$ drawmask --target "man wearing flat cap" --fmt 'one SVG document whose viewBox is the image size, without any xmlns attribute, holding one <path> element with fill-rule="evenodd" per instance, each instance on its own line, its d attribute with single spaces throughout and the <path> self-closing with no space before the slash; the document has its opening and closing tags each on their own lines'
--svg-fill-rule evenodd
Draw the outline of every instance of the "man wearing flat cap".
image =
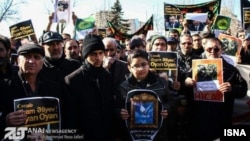
<svg viewBox="0 0 250 141">
<path fill-rule="evenodd" d="M 35 97 L 40 96 L 38 97 L 49 96 L 59 98 L 61 94 L 58 90 L 60 85 L 44 78 L 39 75 L 40 71 L 42 68 L 43 64 L 44 50 L 40 45 L 36 44 L 26 44 L 19 47 L 18 52 L 18 58 L 17 58 L 19 70 L 18 72 L 14 74 L 8 86 L 0 86 L 1 91 L 1 95 L 5 95 L 3 96 L 4 102 L 0 105 L 4 105 L 5 109 L 3 113 L 5 117 L 6 121 L 5 126 L 8 127 L 18 126 L 19 127 L 23 125 L 27 119 L 26 113 L 24 110 L 14 111 L 14 106 L 13 102 L 15 99 L 29 97 Z"/>
<path fill-rule="evenodd" d="M 102 65 L 103 61 L 105 48 L 101 38 L 97 35 L 89 34 L 85 36 L 84 42 L 84 47 L 82 51 L 83 63 L 81 67 L 72 73 L 65 77 L 65 86 L 67 98 L 66 105 L 69 106 L 63 110 L 66 117 L 68 114 L 67 121 L 67 129 L 77 129 L 78 134 L 84 135 L 85 141 L 114 141 L 112 128 L 114 120 L 113 121 L 113 116 L 114 112 L 113 105 L 114 101 L 113 96 L 113 89 L 111 76 L 106 69 L 104 69 Z"/>
</svg>

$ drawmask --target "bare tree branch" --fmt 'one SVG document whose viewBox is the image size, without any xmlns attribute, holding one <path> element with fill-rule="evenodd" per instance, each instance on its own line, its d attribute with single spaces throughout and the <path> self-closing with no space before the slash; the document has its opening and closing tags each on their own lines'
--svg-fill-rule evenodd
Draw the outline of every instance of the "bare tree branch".
<svg viewBox="0 0 250 141">
<path fill-rule="evenodd" d="M 19 7 L 21 5 L 26 3 L 26 0 L 1 0 L 0 5 L 0 22 L 2 22 L 4 20 L 8 20 L 19 19 L 19 14 L 18 16 L 19 10 L 18 6 Z"/>
</svg>

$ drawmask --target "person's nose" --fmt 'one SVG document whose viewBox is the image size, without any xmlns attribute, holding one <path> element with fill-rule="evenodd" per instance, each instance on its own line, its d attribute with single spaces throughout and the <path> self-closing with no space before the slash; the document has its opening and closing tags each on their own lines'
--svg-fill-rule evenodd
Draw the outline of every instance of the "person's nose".
<svg viewBox="0 0 250 141">
<path fill-rule="evenodd" d="M 28 57 L 28 62 L 31 63 L 35 62 L 34 61 L 34 57 L 30 57 L 29 59 Z"/>
</svg>

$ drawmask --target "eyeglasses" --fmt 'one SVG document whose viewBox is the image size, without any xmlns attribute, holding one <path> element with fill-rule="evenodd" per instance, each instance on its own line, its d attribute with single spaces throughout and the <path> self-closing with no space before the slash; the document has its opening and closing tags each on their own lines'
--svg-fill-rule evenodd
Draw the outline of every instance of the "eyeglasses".
<svg viewBox="0 0 250 141">
<path fill-rule="evenodd" d="M 133 65 L 135 66 L 131 66 L 131 68 L 137 70 L 141 68 L 143 69 L 147 67 L 148 65 L 148 63 L 146 62 L 142 62 L 144 63 Z"/>
<path fill-rule="evenodd" d="M 245 37 L 245 35 L 239 35 L 239 37 Z"/>
<path fill-rule="evenodd" d="M 111 51 L 112 52 L 115 50 L 113 49 L 105 49 L 105 52 Z"/>
<path fill-rule="evenodd" d="M 153 45 L 158 46 L 166 46 L 166 44 L 164 43 L 156 43 Z"/>
<path fill-rule="evenodd" d="M 182 43 L 180 44 L 182 45 L 186 45 L 184 44 L 191 45 L 193 44 L 189 42 L 184 42 Z"/>
<path fill-rule="evenodd" d="M 221 50 L 217 47 L 215 48 L 208 48 L 205 50 L 209 52 L 210 54 L 212 50 L 217 53 L 218 52 Z"/>
</svg>

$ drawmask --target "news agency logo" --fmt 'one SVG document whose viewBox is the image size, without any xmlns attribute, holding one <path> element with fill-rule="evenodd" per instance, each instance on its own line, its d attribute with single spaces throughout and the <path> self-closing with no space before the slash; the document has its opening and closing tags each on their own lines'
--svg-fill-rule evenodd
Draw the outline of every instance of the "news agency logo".
<svg viewBox="0 0 250 141">
<path fill-rule="evenodd" d="M 27 127 L 7 127 L 6 129 L 5 127 L 5 132 L 7 132 L 4 137 L 4 139 L 15 140 L 20 140 L 24 139 L 25 135 L 25 131 L 29 130 L 28 129 Z"/>
<path fill-rule="evenodd" d="M 224 129 L 224 136 L 247 136 L 246 133 L 244 129 Z"/>
</svg>

